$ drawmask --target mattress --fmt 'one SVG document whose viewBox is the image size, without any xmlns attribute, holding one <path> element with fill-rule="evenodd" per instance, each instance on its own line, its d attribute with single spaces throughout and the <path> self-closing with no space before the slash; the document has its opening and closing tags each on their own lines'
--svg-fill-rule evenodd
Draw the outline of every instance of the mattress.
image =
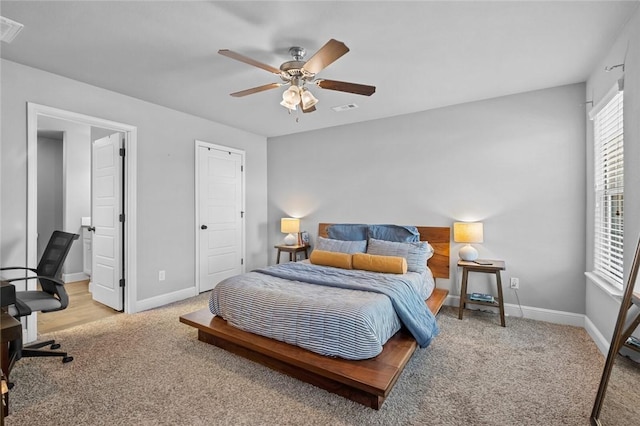
<svg viewBox="0 0 640 426">
<path fill-rule="evenodd" d="M 392 298 L 373 289 L 367 290 L 323 285 L 308 282 L 304 279 L 288 279 L 277 276 L 295 269 L 297 276 L 327 275 L 345 281 L 356 279 L 360 282 L 383 281 L 401 280 L 421 302 L 428 297 L 435 286 L 430 270 L 423 274 L 412 272 L 395 277 L 391 274 L 382 274 L 364 271 L 351 271 L 299 262 L 298 264 L 285 263 L 229 278 L 219 283 L 212 291 L 209 306 L 212 313 L 223 318 L 231 325 L 239 329 L 295 345 L 320 354 L 354 360 L 372 358 L 379 354 L 387 340 L 400 330 L 403 324 L 397 313 Z"/>
</svg>

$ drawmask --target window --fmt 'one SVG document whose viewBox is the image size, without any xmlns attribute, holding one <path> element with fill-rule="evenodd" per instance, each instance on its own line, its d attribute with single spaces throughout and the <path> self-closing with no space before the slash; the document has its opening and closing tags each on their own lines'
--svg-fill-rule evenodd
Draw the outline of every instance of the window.
<svg viewBox="0 0 640 426">
<path fill-rule="evenodd" d="M 594 160 L 595 212 L 594 247 L 594 272 L 622 288 L 623 280 L 624 183 L 623 178 L 624 155 L 623 132 L 623 92 L 616 87 L 601 103 L 607 102 L 603 106 L 594 108 Z"/>
</svg>

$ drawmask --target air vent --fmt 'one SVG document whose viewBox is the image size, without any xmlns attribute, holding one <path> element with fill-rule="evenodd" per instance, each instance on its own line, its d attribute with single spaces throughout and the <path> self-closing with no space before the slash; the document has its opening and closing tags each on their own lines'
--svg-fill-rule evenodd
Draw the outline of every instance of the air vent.
<svg viewBox="0 0 640 426">
<path fill-rule="evenodd" d="M 340 106 L 332 107 L 331 109 L 336 112 L 340 112 L 353 109 L 358 108 L 358 105 L 351 103 L 353 104 L 348 104 Z"/>
<path fill-rule="evenodd" d="M 24 25 L 16 22 L 4 17 L 0 16 L 0 41 L 8 43 L 11 43 L 22 29 L 23 29 Z"/>
</svg>

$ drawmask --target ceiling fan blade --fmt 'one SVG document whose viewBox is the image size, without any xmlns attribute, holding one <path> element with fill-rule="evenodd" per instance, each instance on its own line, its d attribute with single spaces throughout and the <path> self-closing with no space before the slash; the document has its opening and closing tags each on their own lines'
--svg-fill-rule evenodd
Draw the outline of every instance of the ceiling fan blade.
<svg viewBox="0 0 640 426">
<path fill-rule="evenodd" d="M 230 95 L 234 97 L 241 97 L 252 94 L 280 87 L 283 84 L 279 83 L 272 83 L 264 85 L 232 93 Z"/>
<path fill-rule="evenodd" d="M 375 93 L 376 87 L 367 85 L 358 84 L 346 82 L 331 80 L 316 80 L 315 84 L 324 89 L 339 91 L 357 94 L 361 95 L 370 96 Z"/>
<path fill-rule="evenodd" d="M 256 67 L 260 68 L 280 76 L 281 72 L 279 69 L 263 63 L 253 59 L 227 49 L 221 49 L 217 52 L 222 55 Z"/>
<path fill-rule="evenodd" d="M 302 69 L 311 74 L 316 74 L 338 59 L 349 51 L 349 49 L 344 43 L 331 38 L 327 43 L 316 52 L 305 64 Z"/>
</svg>

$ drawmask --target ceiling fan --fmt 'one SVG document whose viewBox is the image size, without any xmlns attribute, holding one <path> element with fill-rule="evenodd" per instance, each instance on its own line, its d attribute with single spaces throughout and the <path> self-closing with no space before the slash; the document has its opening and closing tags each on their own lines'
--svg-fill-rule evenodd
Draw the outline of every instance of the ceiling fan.
<svg viewBox="0 0 640 426">
<path fill-rule="evenodd" d="M 349 48 L 342 42 L 331 39 L 314 54 L 308 61 L 303 61 L 306 51 L 301 47 L 295 46 L 290 48 L 289 52 L 294 59 L 282 64 L 279 69 L 227 49 L 221 49 L 217 52 L 222 55 L 265 70 L 279 76 L 283 82 L 272 83 L 232 93 L 232 97 L 240 97 L 280 87 L 284 85 L 290 85 L 288 89 L 283 92 L 283 99 L 280 104 L 291 111 L 298 106 L 306 113 L 315 111 L 315 105 L 319 100 L 307 89 L 306 84 L 314 84 L 319 87 L 325 89 L 370 96 L 376 91 L 375 86 L 366 85 L 333 80 L 315 78 L 319 72 L 348 52 Z"/>
</svg>

